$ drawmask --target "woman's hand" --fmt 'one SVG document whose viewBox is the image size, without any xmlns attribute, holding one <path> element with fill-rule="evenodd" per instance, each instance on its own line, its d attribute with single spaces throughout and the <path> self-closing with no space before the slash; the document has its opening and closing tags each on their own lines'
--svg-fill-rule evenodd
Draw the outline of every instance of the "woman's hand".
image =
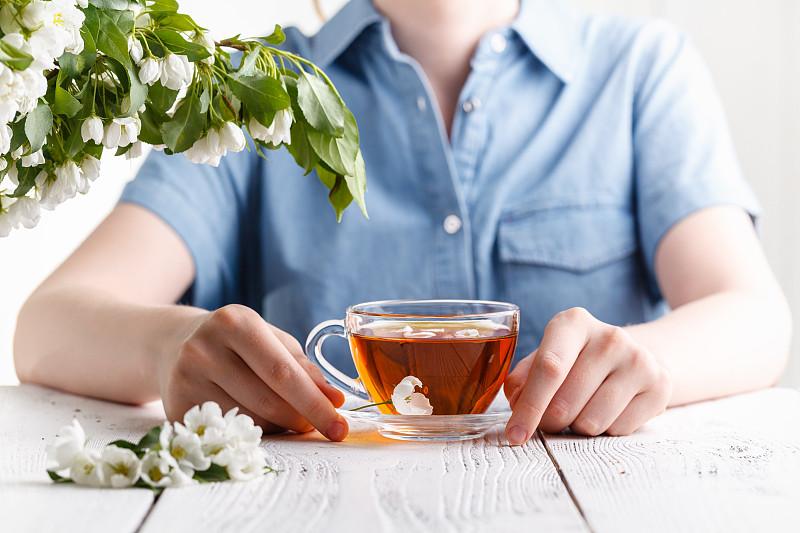
<svg viewBox="0 0 800 533">
<path fill-rule="evenodd" d="M 535 352 L 519 362 L 505 381 L 504 390 L 513 412 L 506 429 L 507 438 L 513 444 L 522 444 L 530 438 L 537 427 L 546 432 L 558 432 L 568 427 L 578 433 L 589 435 L 628 435 L 655 416 L 664 412 L 670 399 L 672 388 L 670 374 L 645 347 L 635 342 L 624 329 L 601 322 L 583 308 L 573 308 L 556 315 L 546 327 L 541 344 Z"/>
<path fill-rule="evenodd" d="M 343 393 L 327 384 L 319 369 L 307 359 L 298 342 L 290 335 L 268 324 L 254 310 L 238 305 L 231 305 L 201 315 L 175 357 L 160 367 L 160 384 L 165 411 L 170 420 L 179 420 L 190 407 L 208 400 L 216 401 L 224 411 L 239 405 L 240 412 L 250 415 L 267 434 L 288 429 L 303 433 L 315 427 L 330 440 L 340 441 L 348 434 L 347 422 L 334 410 L 345 402 Z"/>
</svg>

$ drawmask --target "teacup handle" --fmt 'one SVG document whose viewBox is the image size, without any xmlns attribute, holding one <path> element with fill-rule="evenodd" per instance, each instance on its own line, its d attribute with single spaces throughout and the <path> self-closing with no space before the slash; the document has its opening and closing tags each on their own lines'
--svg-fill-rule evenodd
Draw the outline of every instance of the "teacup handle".
<svg viewBox="0 0 800 533">
<path fill-rule="evenodd" d="M 317 325 L 310 333 L 306 342 L 305 349 L 307 357 L 320 368 L 327 380 L 336 387 L 349 392 L 367 401 L 371 401 L 363 385 L 359 380 L 351 378 L 336 368 L 323 357 L 321 348 L 324 340 L 333 335 L 346 338 L 343 320 L 328 320 Z"/>
</svg>

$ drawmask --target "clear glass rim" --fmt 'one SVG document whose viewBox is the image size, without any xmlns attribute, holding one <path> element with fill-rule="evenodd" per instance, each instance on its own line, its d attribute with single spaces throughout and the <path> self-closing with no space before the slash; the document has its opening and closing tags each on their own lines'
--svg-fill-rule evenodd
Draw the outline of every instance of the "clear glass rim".
<svg viewBox="0 0 800 533">
<path fill-rule="evenodd" d="M 447 319 L 448 318 L 460 319 L 469 318 L 487 318 L 507 315 L 519 312 L 519 307 L 511 303 L 487 300 L 445 299 L 399 299 L 397 300 L 384 300 L 360 303 L 348 307 L 346 311 L 347 315 L 354 315 L 387 318 L 411 318 L 426 317 Z M 412 305 L 414 304 L 435 305 L 456 305 L 461 304 L 495 306 L 500 308 L 496 310 L 476 313 L 468 313 L 456 315 L 417 314 L 403 313 L 369 312 L 362 309 L 371 306 Z"/>
</svg>

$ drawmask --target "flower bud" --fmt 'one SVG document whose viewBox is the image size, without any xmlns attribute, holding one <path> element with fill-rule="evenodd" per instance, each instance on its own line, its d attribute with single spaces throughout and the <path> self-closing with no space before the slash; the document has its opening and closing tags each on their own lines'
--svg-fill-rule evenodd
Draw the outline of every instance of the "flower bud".
<svg viewBox="0 0 800 533">
<path fill-rule="evenodd" d="M 97 144 L 101 143 L 103 139 L 103 125 L 102 121 L 99 117 L 92 115 L 84 121 L 81 127 L 81 135 L 84 142 L 91 140 Z"/>
</svg>

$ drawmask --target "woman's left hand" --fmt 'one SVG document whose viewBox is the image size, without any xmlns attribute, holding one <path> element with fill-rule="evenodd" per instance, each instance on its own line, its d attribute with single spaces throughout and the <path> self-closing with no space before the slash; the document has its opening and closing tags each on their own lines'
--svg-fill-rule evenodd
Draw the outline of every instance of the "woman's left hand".
<svg viewBox="0 0 800 533">
<path fill-rule="evenodd" d="M 504 390 L 513 412 L 506 428 L 506 435 L 511 444 L 522 444 L 530 438 L 537 427 L 546 432 L 560 432 L 568 427 L 578 433 L 595 436 L 600 434 L 625 435 L 632 433 L 650 419 L 664 412 L 671 397 L 672 387 L 670 374 L 645 347 L 639 344 L 622 328 L 603 323 L 581 308 L 572 308 L 555 316 L 546 327 L 541 344 L 535 352 L 519 362 L 505 381 Z"/>
</svg>

